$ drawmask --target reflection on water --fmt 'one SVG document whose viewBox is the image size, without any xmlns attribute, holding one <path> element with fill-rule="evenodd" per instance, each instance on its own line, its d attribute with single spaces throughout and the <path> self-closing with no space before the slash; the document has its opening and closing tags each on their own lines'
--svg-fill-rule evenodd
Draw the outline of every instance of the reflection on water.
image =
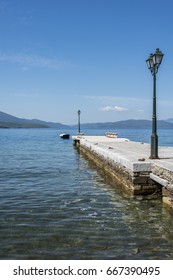
<svg viewBox="0 0 173 280">
<path fill-rule="evenodd" d="M 157 200 L 150 201 L 137 199 L 124 192 L 108 178 L 102 175 L 100 171 L 91 163 L 87 161 L 74 149 L 71 141 L 64 141 L 57 138 L 58 133 L 54 130 L 8 130 L 2 132 L 0 155 L 1 159 L 0 166 L 0 195 L 1 199 L 0 208 L 0 259 L 7 259 L 173 259 L 173 213 Z"/>
</svg>

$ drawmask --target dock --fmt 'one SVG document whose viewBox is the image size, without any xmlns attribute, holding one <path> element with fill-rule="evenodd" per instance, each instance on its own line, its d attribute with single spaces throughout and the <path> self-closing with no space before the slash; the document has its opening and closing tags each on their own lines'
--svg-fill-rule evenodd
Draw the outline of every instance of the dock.
<svg viewBox="0 0 173 280">
<path fill-rule="evenodd" d="M 163 147 L 159 146 L 159 159 L 149 159 L 150 151 L 150 144 L 131 141 L 125 138 L 109 138 L 105 136 L 90 136 L 78 135 L 72 137 L 74 145 L 78 147 L 80 152 L 85 155 L 90 160 L 91 160 L 98 166 L 108 174 L 113 177 L 116 183 L 129 190 L 134 195 L 139 195 L 146 196 L 150 199 L 159 198 L 168 206 L 173 209 L 173 147 Z"/>
</svg>

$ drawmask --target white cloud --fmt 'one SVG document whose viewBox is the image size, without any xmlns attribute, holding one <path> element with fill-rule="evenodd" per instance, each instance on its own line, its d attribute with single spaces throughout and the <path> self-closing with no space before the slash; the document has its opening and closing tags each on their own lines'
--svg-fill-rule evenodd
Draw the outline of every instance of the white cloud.
<svg viewBox="0 0 173 280">
<path fill-rule="evenodd" d="M 114 106 L 107 106 L 100 108 L 100 110 L 105 112 L 114 111 L 118 112 L 127 111 L 128 109 L 124 107 Z"/>
<path fill-rule="evenodd" d="M 45 68 L 60 69 L 65 68 L 71 66 L 71 63 L 66 61 L 59 61 L 55 59 L 47 58 L 36 55 L 30 54 L 29 55 L 20 53 L 18 54 L 1 54 L 0 52 L 0 61 L 5 62 L 13 63 L 17 63 L 23 66 L 22 70 L 23 69 L 27 69 L 25 68 L 30 67 Z"/>
</svg>

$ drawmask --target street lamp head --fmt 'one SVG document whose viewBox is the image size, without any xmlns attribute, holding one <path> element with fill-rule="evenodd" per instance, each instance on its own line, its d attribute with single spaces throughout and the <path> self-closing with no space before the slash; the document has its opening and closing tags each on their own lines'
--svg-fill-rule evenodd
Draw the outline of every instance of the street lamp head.
<svg viewBox="0 0 173 280">
<path fill-rule="evenodd" d="M 79 109 L 77 112 L 79 116 L 81 112 L 81 111 Z"/>
<path fill-rule="evenodd" d="M 148 59 L 146 60 L 147 64 L 148 67 L 152 74 L 153 75 L 155 75 L 158 71 L 160 65 L 162 61 L 163 56 L 164 54 L 157 48 L 154 54 L 151 53 Z"/>
<path fill-rule="evenodd" d="M 153 61 L 154 65 L 160 66 L 160 65 L 162 61 L 162 59 L 164 55 L 159 49 L 160 48 L 157 48 L 153 56 Z"/>
</svg>

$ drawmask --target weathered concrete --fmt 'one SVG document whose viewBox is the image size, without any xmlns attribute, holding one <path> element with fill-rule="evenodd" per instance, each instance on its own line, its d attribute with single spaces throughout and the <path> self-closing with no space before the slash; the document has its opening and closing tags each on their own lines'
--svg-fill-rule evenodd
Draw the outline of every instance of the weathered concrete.
<svg viewBox="0 0 173 280">
<path fill-rule="evenodd" d="M 117 182 L 127 188 L 135 195 L 147 195 L 150 197 L 158 197 L 162 196 L 163 202 L 173 208 L 173 147 L 159 147 L 159 155 L 160 159 L 154 160 L 149 159 L 150 151 L 150 145 L 145 143 L 135 142 L 130 141 L 124 138 L 109 138 L 105 136 L 73 136 L 72 138 L 75 144 L 79 146 L 80 151 L 102 168 L 107 173 L 114 177 Z"/>
</svg>

